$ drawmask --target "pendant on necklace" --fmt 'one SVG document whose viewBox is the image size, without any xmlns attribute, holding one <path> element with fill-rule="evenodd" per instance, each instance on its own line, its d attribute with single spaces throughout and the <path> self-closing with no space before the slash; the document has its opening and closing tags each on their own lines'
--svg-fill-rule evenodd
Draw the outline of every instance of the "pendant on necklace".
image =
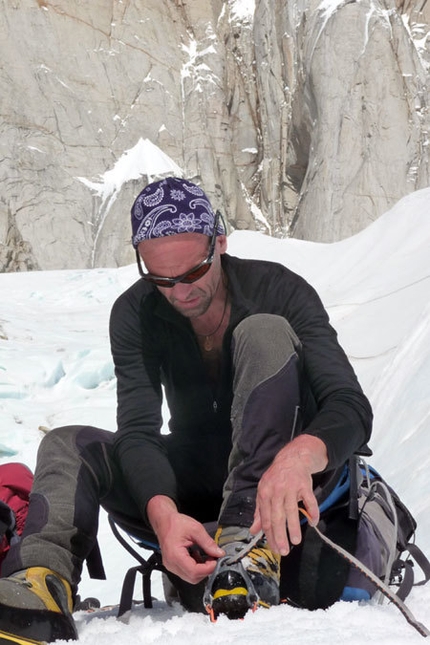
<svg viewBox="0 0 430 645">
<path fill-rule="evenodd" d="M 205 336 L 204 342 L 203 346 L 205 351 L 210 352 L 213 348 L 213 340 L 212 336 Z"/>
</svg>

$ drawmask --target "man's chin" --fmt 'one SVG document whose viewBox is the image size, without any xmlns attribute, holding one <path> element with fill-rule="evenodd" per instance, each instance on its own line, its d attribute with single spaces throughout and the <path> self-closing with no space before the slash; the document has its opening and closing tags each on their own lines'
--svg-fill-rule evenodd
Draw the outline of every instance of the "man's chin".
<svg viewBox="0 0 430 645">
<path fill-rule="evenodd" d="M 208 307 L 207 303 L 198 298 L 195 302 L 191 301 L 188 303 L 177 303 L 179 302 L 172 303 L 172 306 L 181 314 L 185 317 L 190 318 L 195 318 L 202 315 L 207 311 Z"/>
</svg>

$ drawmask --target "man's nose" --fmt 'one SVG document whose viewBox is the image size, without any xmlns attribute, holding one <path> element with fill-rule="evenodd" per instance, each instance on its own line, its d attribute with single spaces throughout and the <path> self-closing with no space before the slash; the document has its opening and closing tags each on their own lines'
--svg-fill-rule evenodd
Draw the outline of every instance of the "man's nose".
<svg viewBox="0 0 430 645">
<path fill-rule="evenodd" d="M 186 300 L 189 295 L 193 289 L 193 284 L 188 284 L 180 282 L 178 282 L 173 286 L 171 290 L 176 298 L 180 300 Z"/>
</svg>

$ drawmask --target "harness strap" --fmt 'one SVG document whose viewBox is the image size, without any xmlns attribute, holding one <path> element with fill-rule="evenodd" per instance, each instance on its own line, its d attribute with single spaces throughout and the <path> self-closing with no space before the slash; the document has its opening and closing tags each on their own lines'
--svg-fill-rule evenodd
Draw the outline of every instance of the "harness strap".
<svg viewBox="0 0 430 645">
<path fill-rule="evenodd" d="M 87 568 L 89 576 L 93 579 L 106 580 L 106 575 L 104 567 L 99 544 L 97 539 L 91 551 L 86 560 Z"/>
<path fill-rule="evenodd" d="M 151 573 L 155 570 L 163 570 L 161 567 L 161 559 L 159 553 L 153 553 L 145 563 L 145 564 L 130 568 L 127 572 L 125 576 L 122 588 L 117 617 L 120 617 L 130 610 L 133 604 L 133 595 L 137 573 L 142 574 L 143 603 L 145 608 L 153 608 L 151 593 Z"/>
<path fill-rule="evenodd" d="M 162 562 L 160 549 L 153 545 L 147 547 L 155 550 L 147 560 L 141 556 L 127 541 L 120 533 L 113 518 L 109 515 L 108 520 L 113 533 L 122 546 L 141 564 L 131 568 L 127 572 L 125 576 L 122 588 L 118 612 L 118 618 L 131 609 L 133 602 L 133 594 L 137 573 L 142 574 L 142 580 L 143 602 L 145 608 L 152 608 L 151 585 L 151 575 L 154 570 L 165 572 Z M 142 543 L 143 547 L 148 546 Z"/>
</svg>

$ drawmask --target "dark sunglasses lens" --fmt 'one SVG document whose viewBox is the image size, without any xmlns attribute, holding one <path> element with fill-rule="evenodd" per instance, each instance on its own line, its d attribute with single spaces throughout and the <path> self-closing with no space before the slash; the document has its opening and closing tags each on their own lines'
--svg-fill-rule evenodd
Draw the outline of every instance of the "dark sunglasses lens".
<svg viewBox="0 0 430 645">
<path fill-rule="evenodd" d="M 204 276 L 209 270 L 211 266 L 211 263 L 207 263 L 200 266 L 186 274 L 186 276 L 180 281 L 187 284 L 192 283 L 198 280 Z"/>
<path fill-rule="evenodd" d="M 206 274 L 209 270 L 211 266 L 211 262 L 200 266 L 186 274 L 180 282 L 188 284 L 192 283 L 198 280 Z M 172 279 L 152 276 L 150 275 L 143 275 L 144 279 L 148 281 L 157 286 L 168 288 L 172 288 L 179 281 Z"/>
<path fill-rule="evenodd" d="M 181 279 L 173 278 L 168 278 L 153 276 L 150 274 L 144 274 L 142 269 L 140 256 L 137 251 L 137 260 L 140 270 L 141 277 L 147 281 L 157 286 L 167 288 L 171 288 L 179 282 L 187 284 L 193 283 L 203 277 L 208 272 L 211 267 L 213 259 L 216 236 L 216 224 L 218 219 L 218 215 L 216 220 L 209 254 L 206 260 L 196 267 L 185 274 Z"/>
<path fill-rule="evenodd" d="M 150 276 L 144 276 L 145 279 L 149 282 L 157 286 L 170 288 L 168 287 L 173 287 L 175 283 L 173 282 L 168 281 L 168 279 L 158 278 Z"/>
</svg>

